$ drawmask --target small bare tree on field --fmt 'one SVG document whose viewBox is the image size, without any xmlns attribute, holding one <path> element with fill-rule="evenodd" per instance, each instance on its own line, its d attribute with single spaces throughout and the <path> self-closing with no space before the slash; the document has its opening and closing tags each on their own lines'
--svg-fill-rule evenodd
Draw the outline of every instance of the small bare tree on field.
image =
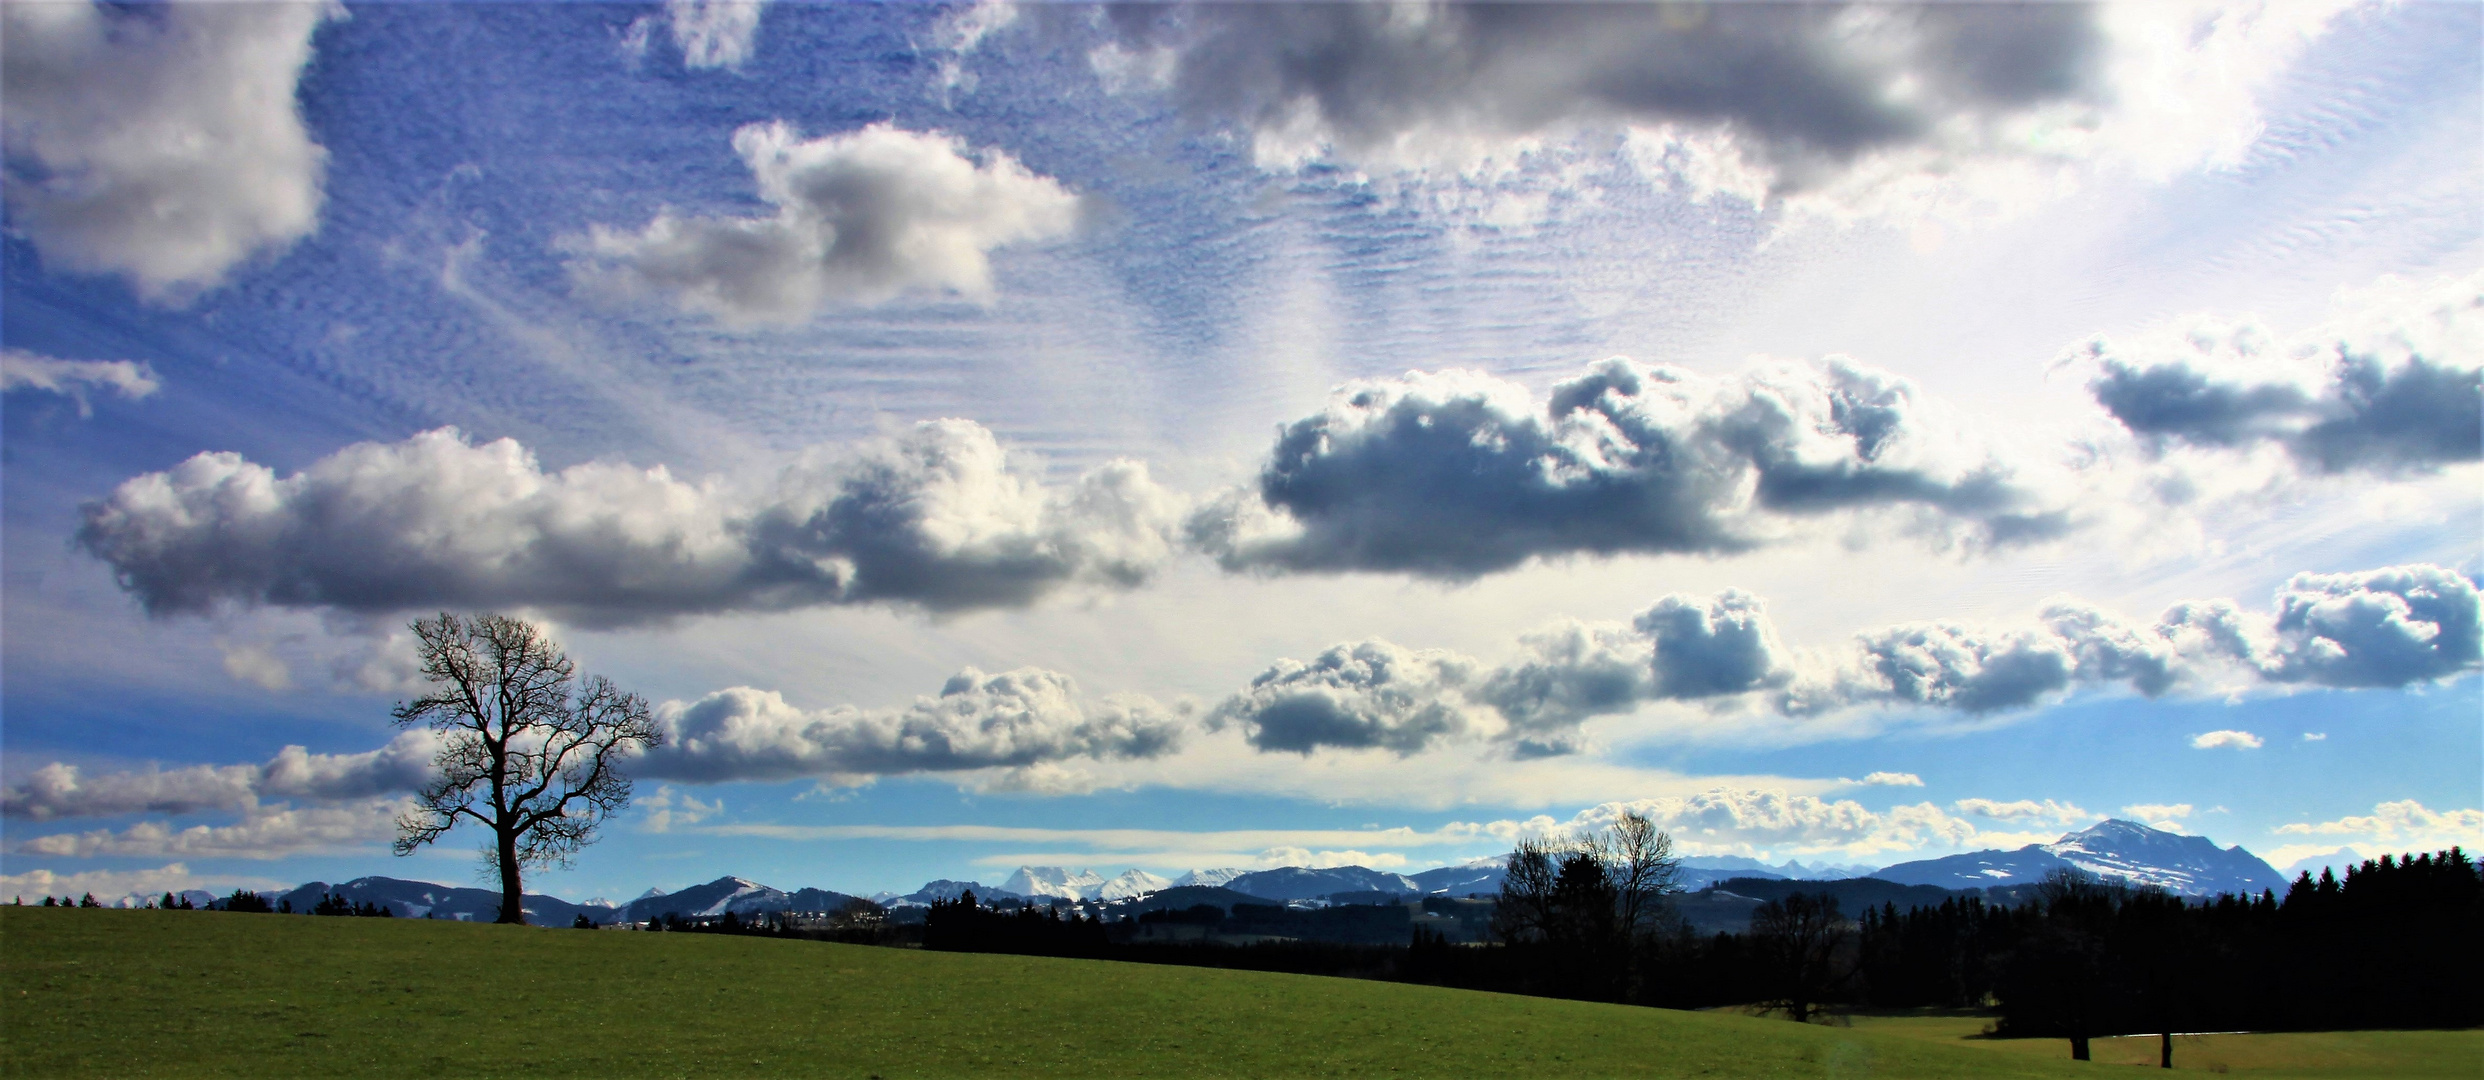
<svg viewBox="0 0 2484 1080">
<path fill-rule="evenodd" d="M 398 819 L 394 852 L 407 856 L 467 818 L 492 832 L 486 860 L 497 872 L 502 894 L 499 923 L 523 923 L 521 868 L 565 864 L 592 839 L 599 822 L 627 805 L 633 788 L 620 767 L 628 755 L 663 742 L 642 696 L 621 691 L 601 675 L 578 681 L 572 661 L 534 625 L 491 613 L 468 619 L 444 613 L 412 624 L 431 693 L 396 707 L 392 715 L 399 726 L 425 725 L 445 737 L 434 762 L 435 776 L 416 796 L 418 808 Z"/>
</svg>

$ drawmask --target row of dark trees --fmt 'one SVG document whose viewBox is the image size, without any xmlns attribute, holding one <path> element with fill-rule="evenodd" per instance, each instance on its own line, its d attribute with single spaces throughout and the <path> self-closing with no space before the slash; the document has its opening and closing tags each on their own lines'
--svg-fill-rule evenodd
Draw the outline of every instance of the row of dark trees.
<svg viewBox="0 0 2484 1080">
<path fill-rule="evenodd" d="M 1759 906 L 1746 932 L 1699 935 L 1671 915 L 1667 901 L 1674 866 L 1664 834 L 1627 819 L 1593 842 L 1562 847 L 1529 842 L 1513 855 L 1488 946 L 1456 943 L 1416 924 L 1400 946 L 1342 940 L 1264 942 L 1241 946 L 1165 944 L 1131 932 L 1147 924 L 1201 922 L 1229 940 L 1273 927 L 1244 906 L 1151 912 L 1131 924 L 1027 906 L 1009 912 L 981 906 L 970 895 L 931 907 L 921 940 L 930 948 L 1104 958 L 1391 979 L 1496 991 L 1685 1008 L 1758 1004 L 1807 1021 L 1826 1009 L 1940 1007 L 1997 1011 L 1996 1036 L 2065 1038 L 2080 1059 L 2095 1036 L 2216 1030 L 2457 1027 L 2484 1023 L 2484 985 L 2468 969 L 2484 934 L 2484 876 L 2462 849 L 2364 863 L 2342 878 L 2302 876 L 2285 895 L 2199 901 L 2068 873 L 2055 876 L 2016 906 L 1965 897 L 1903 911 L 1890 904 L 1850 919 L 1832 895 L 1795 893 Z M 1282 913 L 1286 919 L 1329 912 L 1408 925 L 1405 906 Z"/>
</svg>

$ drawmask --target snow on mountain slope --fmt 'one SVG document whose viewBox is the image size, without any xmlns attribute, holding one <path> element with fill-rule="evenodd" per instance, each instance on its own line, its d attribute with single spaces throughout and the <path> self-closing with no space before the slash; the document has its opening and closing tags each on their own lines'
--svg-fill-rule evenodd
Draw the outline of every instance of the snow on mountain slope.
<svg viewBox="0 0 2484 1080">
<path fill-rule="evenodd" d="M 1222 887 L 1234 879 L 1250 871 L 1240 868 L 1217 868 L 1213 869 L 1196 869 L 1187 872 L 1172 880 L 1171 887 L 1195 886 Z"/>
<path fill-rule="evenodd" d="M 1051 897 L 1074 900 L 1093 899 L 1106 883 L 1106 879 L 1088 869 L 1072 871 L 1056 866 L 1037 867 L 1021 865 L 1000 887 L 1022 897 Z"/>
<path fill-rule="evenodd" d="M 1173 885 L 1171 880 L 1132 868 L 1099 886 L 1091 898 L 1111 901 L 1129 899 L 1160 891 Z"/>
<path fill-rule="evenodd" d="M 1317 898 L 1339 893 L 1362 892 L 1418 893 L 1425 890 L 1415 880 L 1398 874 L 1377 871 L 1362 867 L 1315 868 L 1287 867 L 1255 872 L 1238 876 L 1226 884 L 1235 891 L 1268 899 L 1289 900 Z"/>
<path fill-rule="evenodd" d="M 2255 895 L 2265 889 L 2283 891 L 2287 883 L 2272 867 L 2240 846 L 2220 849 L 2204 837 L 2171 833 L 2128 821 L 2108 820 L 2045 845 L 2030 845 L 2014 851 L 1988 850 L 1892 865 L 1870 875 L 1901 884 L 1929 884 L 1953 889 L 2031 884 L 2062 868 L 2190 896 L 2209 896 L 2224 893 Z"/>
</svg>

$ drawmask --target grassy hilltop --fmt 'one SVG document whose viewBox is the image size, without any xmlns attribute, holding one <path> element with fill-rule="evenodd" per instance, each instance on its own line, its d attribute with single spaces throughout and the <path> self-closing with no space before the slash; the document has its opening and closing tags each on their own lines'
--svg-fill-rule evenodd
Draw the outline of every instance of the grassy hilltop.
<svg viewBox="0 0 2484 1080">
<path fill-rule="evenodd" d="M 875 1076 L 1497 1076 L 2042 1077 L 2092 1075 L 2095 1067 L 1898 1026 L 1839 1029 L 1722 1014 L 1677 1012 L 1340 979 L 994 955 L 953 954 L 709 935 L 594 932 L 440 922 L 176 912 L 0 908 L 0 1071 L 11 1076 Z M 2471 1063 L 2478 1041 L 2441 1047 Z"/>
</svg>

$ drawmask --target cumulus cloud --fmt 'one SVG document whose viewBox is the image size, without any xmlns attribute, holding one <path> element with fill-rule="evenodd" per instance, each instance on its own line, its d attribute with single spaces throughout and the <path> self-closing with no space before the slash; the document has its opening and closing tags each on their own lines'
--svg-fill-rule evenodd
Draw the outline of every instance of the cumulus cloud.
<svg viewBox="0 0 2484 1080">
<path fill-rule="evenodd" d="M 2323 29 L 2343 4 L 2202 3 L 1981 5 L 1577 4 L 1512 6 L 1430 3 L 1124 5 L 1106 8 L 1105 39 L 1087 58 L 1108 91 L 1165 94 L 1198 123 L 1239 134 L 1263 169 L 1291 169 L 1322 160 L 1385 176 L 1501 173 L 1620 137 L 1639 170 L 1706 196 L 1723 192 L 1768 205 L 1785 199 L 1839 216 L 2042 198 L 2093 167 L 2159 177 L 2205 164 L 2232 162 L 2260 132 L 2258 94 Z"/>
<path fill-rule="evenodd" d="M 1575 752 L 1585 747 L 1581 724 L 1597 716 L 1632 712 L 1649 702 L 1681 702 L 1728 714 L 1756 709 L 1798 719 L 1855 709 L 1932 709 L 1981 714 L 2031 707 L 2083 688 L 2124 687 L 2147 696 L 2239 690 L 2255 685 L 2402 686 L 2452 678 L 2484 665 L 2483 601 L 2473 581 L 2441 567 L 2415 565 L 2344 574 L 2300 574 L 2279 590 L 2273 612 L 2247 612 L 2228 601 L 2178 603 L 2150 624 L 2067 599 L 2049 602 L 2028 625 L 1923 623 L 1862 631 L 1841 646 L 1797 650 L 1783 644 L 1759 599 L 1733 589 L 1711 597 L 1665 596 L 1630 624 L 1559 623 L 1521 638 L 1515 656 L 1499 665 L 1448 651 L 1410 649 L 1380 639 L 1336 646 L 1309 663 L 1281 659 L 1211 712 L 1212 721 L 1240 723 L 1255 747 L 1308 754 L 1318 748 L 1382 748 L 1407 755 L 1447 741 L 1490 739 L 1521 757 Z M 2193 742 L 2203 748 L 2261 745 L 2245 732 L 2216 732 Z M 1913 774 L 1875 772 L 1862 783 L 1921 786 Z"/>
<path fill-rule="evenodd" d="M 1742 149 L 1796 183 L 1876 150 L 1931 141 L 1948 128 L 1986 126 L 2050 102 L 2093 102 L 2101 34 L 2086 7 L 1934 8 L 1893 11 L 1835 7 L 1570 5 L 1511 8 L 1449 4 L 1312 4 L 1110 8 L 1117 56 L 1169 50 L 1168 89 L 1193 115 L 1243 126 L 1262 165 L 1287 166 L 1327 153 L 1373 165 L 1408 165 L 1482 156 L 1521 140 L 1561 136 L 1584 125 L 1673 124 L 1730 131 Z"/>
<path fill-rule="evenodd" d="M 2329 838 L 2329 844 L 2302 845 L 2322 854 L 2333 849 L 2342 838 L 2370 857 L 2382 852 L 2434 851 L 2460 845 L 2471 853 L 2484 848 L 2484 809 L 2431 810 L 2415 799 L 2378 803 L 2371 815 L 2350 815 L 2326 822 L 2297 822 L 2273 829 L 2275 835 Z"/>
<path fill-rule="evenodd" d="M 774 692 L 736 686 L 690 702 L 667 702 L 656 711 L 667 742 L 647 754 L 635 771 L 653 778 L 698 782 L 821 778 L 836 783 L 859 783 L 878 776 L 994 770 L 1026 770 L 1071 759 L 1155 758 L 1176 750 L 1190 722 L 1182 713 L 1135 694 L 1085 699 L 1068 676 L 1031 667 L 990 675 L 969 667 L 950 679 L 937 697 L 924 697 L 902 710 L 866 710 L 848 707 L 803 711 Z"/>
<path fill-rule="evenodd" d="M 1384 641 L 1374 640 L 1333 647 L 1307 663 L 1284 658 L 1253 679 L 1249 687 L 1228 698 L 1210 714 L 1210 724 L 1238 724 L 1252 745 L 1263 750 L 1308 754 L 1320 748 L 1383 749 L 1402 755 L 1416 753 L 1438 740 L 1466 736 L 1477 726 L 1460 692 L 1474 680 L 1478 666 L 1472 659 L 1444 650 L 1408 650 Z"/>
<path fill-rule="evenodd" d="M 293 799 L 332 801 L 361 799 L 415 790 L 427 777 L 438 744 L 430 731 L 401 732 L 380 749 L 356 754 L 314 754 L 299 746 L 287 746 L 263 764 L 135 770 L 89 775 L 78 766 L 54 762 L 35 770 L 20 782 L 0 789 L 0 812 L 9 818 L 42 821 L 142 813 L 183 814 L 252 809 L 262 800 Z"/>
<path fill-rule="evenodd" d="M 151 869 L 123 870 L 93 870 L 64 874 L 41 868 L 14 874 L 0 874 L 0 892 L 15 898 L 52 895 L 82 896 L 91 893 L 110 906 L 133 906 L 115 903 L 115 898 L 134 900 L 138 905 L 167 893 L 203 888 L 217 891 L 235 886 L 271 891 L 289 887 L 276 879 L 237 877 L 226 875 L 204 876 L 193 874 L 185 863 L 178 862 Z"/>
<path fill-rule="evenodd" d="M 993 294 L 989 253 L 1000 246 L 1065 236 L 1080 220 L 1079 197 L 999 150 L 971 151 L 962 138 L 938 132 L 912 132 L 885 123 L 805 140 L 792 125 L 779 121 L 744 125 L 731 140 L 775 214 L 764 218 L 679 216 L 667 210 L 635 233 L 599 226 L 564 243 L 575 254 L 572 271 L 596 288 L 669 296 L 684 309 L 705 312 L 731 323 L 799 323 L 831 304 L 877 304 L 909 292 L 952 293 L 983 301 Z"/>
<path fill-rule="evenodd" d="M 1520 637 L 1521 657 L 1491 670 L 1477 685 L 1471 696 L 1499 713 L 1517 739 L 1515 749 L 1522 757 L 1563 753 L 1578 749 L 1577 727 L 1594 716 L 1630 711 L 1654 692 L 1661 676 L 1648 662 L 1646 642 L 1629 628 L 1566 620 Z"/>
<path fill-rule="evenodd" d="M 160 382 L 149 364 L 131 361 L 87 361 L 50 358 L 19 349 L 0 349 L 0 392 L 35 391 L 71 397 L 82 417 L 92 415 L 89 392 L 107 391 L 132 400 L 148 397 L 160 388 Z"/>
<path fill-rule="evenodd" d="M 2357 573 L 2296 575 L 2277 594 L 2273 641 L 2257 649 L 2262 670 L 2273 680 L 2343 687 L 2395 686 L 2418 681 L 2445 678 L 2474 668 L 2484 647 L 2484 605 L 2475 582 L 2455 571 L 2436 566 L 2415 565 Z"/>
<path fill-rule="evenodd" d="M 2264 740 L 2250 732 L 2230 729 L 2207 732 L 2196 735 L 2189 741 L 2192 747 L 2198 749 L 2257 749 L 2264 745 Z"/>
<path fill-rule="evenodd" d="M 1791 522 L 1841 511 L 1887 510 L 1906 513 L 1915 527 L 1967 545 L 1995 546 L 2053 537 L 2068 528 L 2068 517 L 1902 378 L 1838 358 L 1819 365 L 1787 364 L 1724 379 L 1616 358 L 1560 384 L 1541 402 L 1515 384 L 1479 373 L 1451 371 L 1351 382 L 1338 389 L 1323 412 L 1284 427 L 1252 491 L 1232 493 L 1190 519 L 1190 539 L 1229 568 L 1298 571 L 1381 570 L 1459 579 L 1516 566 L 1532 558 L 1580 554 L 1738 552 L 1764 544 Z"/>
<path fill-rule="evenodd" d="M 1806 853 L 1834 850 L 1853 856 L 1963 845 L 1977 836 L 1976 828 L 1929 803 L 1895 806 L 1877 813 L 1852 800 L 1830 800 L 1778 790 L 1719 788 L 1697 794 L 1601 804 L 1580 812 L 1553 831 L 1581 836 L 1609 826 L 1624 812 L 1636 811 L 1670 834 L 1685 851 L 1702 854 L 1749 854 L 1761 851 Z"/>
<path fill-rule="evenodd" d="M 549 474 L 513 439 L 474 445 L 453 428 L 426 432 L 398 443 L 356 443 L 287 477 L 230 453 L 203 453 L 169 470 L 135 477 L 86 507 L 78 538 L 153 615 L 205 611 L 223 602 L 382 613 L 428 607 L 538 607 L 584 621 L 614 623 L 696 613 L 887 601 L 951 610 L 1024 605 L 1071 581 L 1135 585 L 1168 556 L 1180 505 L 1135 462 L 1109 462 L 1067 486 L 1048 487 L 1014 465 L 988 430 L 965 420 L 932 421 L 845 454 L 816 450 L 782 471 L 770 492 L 752 494 L 678 480 L 665 470 L 592 462 Z"/>
<path fill-rule="evenodd" d="M 2077 346 L 2068 359 L 2097 367 L 2089 389 L 2116 420 L 2159 453 L 2173 446 L 2234 450 L 2278 446 L 2304 471 L 2327 474 L 2355 471 L 2389 473 L 2474 462 L 2484 457 L 2484 273 L 2423 283 L 2391 278 L 2342 298 L 2338 318 L 2299 333 L 2283 336 L 2254 321 L 2198 316 L 2126 343 L 2100 337 Z"/>
<path fill-rule="evenodd" d="M 1921 787 L 1925 784 L 1917 774 L 1885 771 L 1876 771 L 1868 774 L 1861 780 L 1862 784 L 1880 786 L 1904 786 Z"/>
<path fill-rule="evenodd" d="M 1958 814 L 1982 817 L 2006 822 L 2068 826 L 2094 820 L 2100 817 L 2072 804 L 2049 799 L 2040 802 L 2033 800 L 2018 800 L 2005 802 L 1981 798 L 1959 799 L 1952 807 Z"/>
<path fill-rule="evenodd" d="M 1 181 L 13 229 L 23 234 L 51 267 L 79 273 L 122 274 L 149 300 L 178 302 L 221 283 L 234 267 L 253 256 L 282 250 L 316 229 L 327 152 L 307 132 L 294 95 L 318 25 L 345 12 L 336 3 L 178 3 L 140 11 L 76 1 L 6 5 L 0 16 L 0 124 L 10 151 Z"/>
<path fill-rule="evenodd" d="M 239 822 L 227 825 L 199 825 L 179 829 L 160 821 L 141 821 L 125 829 L 52 834 L 25 839 L 10 848 L 16 854 L 84 858 L 103 856 L 275 859 L 305 853 L 363 847 L 394 838 L 398 814 L 413 808 L 411 800 L 399 797 L 369 799 L 335 805 L 296 807 L 284 804 L 246 807 Z"/>
</svg>

